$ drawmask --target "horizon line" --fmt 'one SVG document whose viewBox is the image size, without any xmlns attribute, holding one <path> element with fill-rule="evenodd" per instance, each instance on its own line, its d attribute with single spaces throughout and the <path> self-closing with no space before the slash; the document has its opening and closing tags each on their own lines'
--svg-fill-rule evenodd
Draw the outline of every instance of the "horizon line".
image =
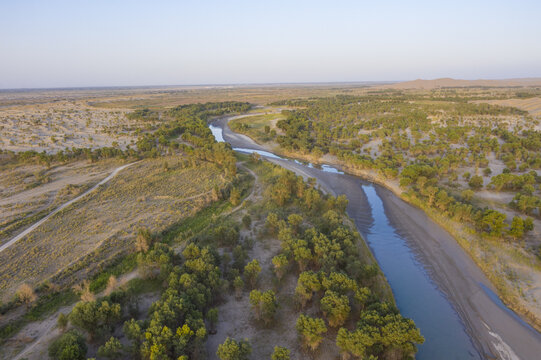
<svg viewBox="0 0 541 360">
<path fill-rule="evenodd" d="M 497 78 L 462 79 L 447 77 L 442 77 L 430 79 L 425 79 L 421 78 L 405 80 L 373 80 L 369 81 L 365 80 L 345 81 L 318 81 L 296 82 L 261 82 L 217 83 L 183 84 L 136 85 L 107 85 L 85 86 L 70 86 L 48 87 L 31 87 L 9 88 L 0 88 L 0 92 L 18 92 L 31 91 L 60 90 L 91 90 L 114 89 L 144 89 L 153 88 L 157 89 L 162 88 L 189 87 L 231 87 L 254 86 L 304 85 L 311 85 L 315 86 L 320 85 L 346 84 L 353 85 L 365 85 L 367 86 L 381 84 L 393 84 L 406 82 L 421 81 L 453 80 L 460 81 L 489 81 L 534 80 L 541 80 L 541 76 L 533 76 L 531 77 Z"/>
</svg>

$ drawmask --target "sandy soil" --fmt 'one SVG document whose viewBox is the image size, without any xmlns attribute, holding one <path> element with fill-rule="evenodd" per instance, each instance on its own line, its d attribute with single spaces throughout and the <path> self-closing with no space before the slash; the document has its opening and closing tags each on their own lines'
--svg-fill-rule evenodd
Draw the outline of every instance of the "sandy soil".
<svg viewBox="0 0 541 360">
<path fill-rule="evenodd" d="M 378 187 L 378 193 L 382 199 L 386 212 L 394 227 L 412 243 L 422 256 L 423 263 L 430 271 L 438 285 L 448 295 L 451 302 L 458 311 L 478 349 L 487 358 L 516 359 L 535 359 L 541 352 L 541 335 L 518 320 L 505 309 L 498 306 L 480 284 L 495 291 L 490 282 L 469 256 L 458 244 L 454 238 L 432 221 L 420 210 L 406 203 L 384 188 Z M 363 210 L 363 198 L 358 179 L 348 175 L 340 176 L 306 168 L 291 162 L 273 160 L 292 170 L 298 170 L 318 179 L 320 184 L 336 194 L 344 193 L 351 202 L 347 212 L 355 221 L 359 229 L 370 220 Z M 248 147 L 268 151 L 244 136 L 234 133 L 226 126 L 223 137 L 235 147 Z M 226 119 L 221 121 L 222 126 L 228 123 Z"/>
</svg>

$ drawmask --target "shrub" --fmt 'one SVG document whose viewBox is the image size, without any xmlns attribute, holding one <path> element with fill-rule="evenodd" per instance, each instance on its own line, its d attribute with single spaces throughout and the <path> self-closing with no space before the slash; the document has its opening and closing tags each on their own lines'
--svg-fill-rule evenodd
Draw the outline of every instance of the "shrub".
<svg viewBox="0 0 541 360">
<path fill-rule="evenodd" d="M 245 228 L 250 228 L 251 224 L 252 220 L 251 222 L 251 218 L 248 214 L 246 215 L 242 218 L 242 222 Z"/>
<path fill-rule="evenodd" d="M 20 303 L 28 305 L 35 301 L 37 298 L 32 287 L 30 285 L 26 284 L 21 284 L 17 290 L 15 295 L 17 299 Z"/>
</svg>

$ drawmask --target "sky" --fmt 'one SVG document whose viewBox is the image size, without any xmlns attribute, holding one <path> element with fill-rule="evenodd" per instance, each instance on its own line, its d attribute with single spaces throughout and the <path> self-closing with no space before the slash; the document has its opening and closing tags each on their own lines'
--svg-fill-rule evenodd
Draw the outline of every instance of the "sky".
<svg viewBox="0 0 541 360">
<path fill-rule="evenodd" d="M 390 81 L 450 77 L 464 79 L 494 79 L 528 77 L 541 77 L 541 0 L 481 1 L 474 0 L 437 1 L 291 0 L 287 1 L 187 0 L 168 1 L 80 0 L 0 0 L 0 88 L 43 88 L 66 87 L 221 84 L 323 82 Z"/>
</svg>

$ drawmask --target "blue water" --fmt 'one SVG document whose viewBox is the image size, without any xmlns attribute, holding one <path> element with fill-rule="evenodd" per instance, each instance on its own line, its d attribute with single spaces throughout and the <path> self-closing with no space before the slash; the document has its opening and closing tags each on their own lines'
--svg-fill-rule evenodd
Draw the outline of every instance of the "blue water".
<svg viewBox="0 0 541 360">
<path fill-rule="evenodd" d="M 373 252 L 393 291 L 398 307 L 403 315 L 413 319 L 425 338 L 425 343 L 419 347 L 419 351 L 416 358 L 421 360 L 472 359 L 480 359 L 458 315 L 444 295 L 431 280 L 422 264 L 417 261 L 414 254 L 407 244 L 404 238 L 398 235 L 386 216 L 383 205 L 373 186 L 362 185 L 363 189 L 372 209 L 373 224 L 365 237 Z"/>
<path fill-rule="evenodd" d="M 483 290 L 491 299 L 496 305 L 509 314 L 516 320 L 525 327 L 532 332 L 535 333 L 537 332 L 532 326 L 525 321 L 518 315 L 512 310 L 505 305 L 497 295 L 496 293 L 495 293 L 483 283 L 479 283 L 480 286 Z"/>
<path fill-rule="evenodd" d="M 285 159 L 274 154 L 266 151 L 260 150 L 249 149 L 245 148 L 233 148 L 233 150 L 240 152 L 249 154 L 256 153 L 262 156 L 270 158 L 285 160 Z"/>
<path fill-rule="evenodd" d="M 209 128 L 211 131 L 217 142 L 225 142 L 224 138 L 223 137 L 223 133 L 222 128 L 209 124 Z"/>
<path fill-rule="evenodd" d="M 284 160 L 290 160 L 276 155 L 272 153 L 263 150 L 259 150 L 244 148 L 233 148 L 233 150 L 240 152 L 249 154 L 256 153 L 262 156 L 269 158 Z M 211 131 L 217 142 L 225 142 L 225 139 L 223 137 L 223 129 L 219 127 L 210 124 L 209 128 Z M 331 166 L 326 164 L 322 164 L 319 168 L 321 170 L 327 172 L 339 174 L 343 174 L 345 173 Z M 302 163 L 297 160 L 293 160 L 295 163 L 314 168 L 314 165 L 311 163 Z"/>
</svg>

